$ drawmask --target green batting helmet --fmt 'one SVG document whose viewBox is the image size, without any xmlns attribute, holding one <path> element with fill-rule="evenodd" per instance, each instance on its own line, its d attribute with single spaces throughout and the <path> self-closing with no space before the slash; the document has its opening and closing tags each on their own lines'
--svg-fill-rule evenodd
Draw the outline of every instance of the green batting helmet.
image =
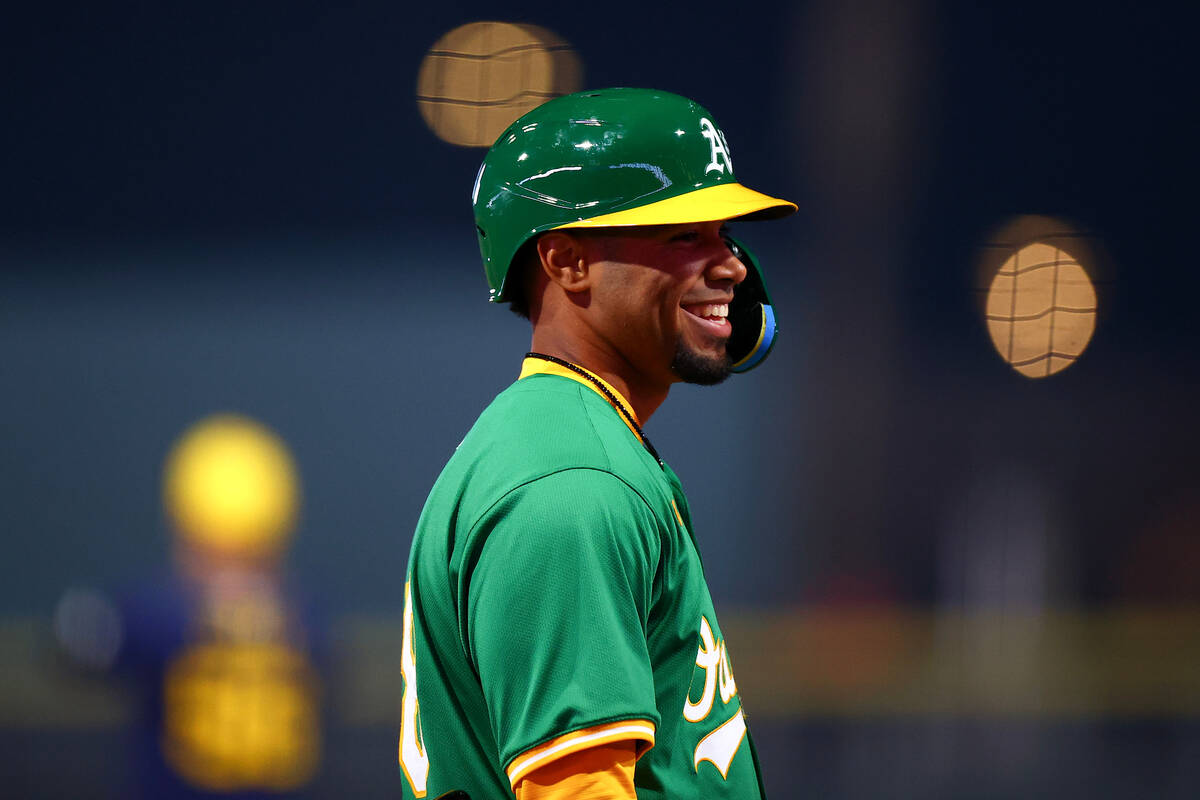
<svg viewBox="0 0 1200 800">
<path fill-rule="evenodd" d="M 795 204 L 756 192 L 737 182 L 726 137 L 703 106 L 681 96 L 660 90 L 616 88 L 576 93 L 548 101 L 512 123 L 489 149 L 479 170 L 473 193 L 476 229 L 493 302 L 507 301 L 507 277 L 519 249 L 538 234 L 553 229 L 661 225 L 736 219 L 770 219 L 795 212 Z M 760 362 L 774 342 L 774 317 L 760 267 L 739 242 L 729 244 L 747 267 L 747 280 L 737 288 L 729 319 L 734 328 L 729 347 L 735 371 L 745 371 Z"/>
</svg>

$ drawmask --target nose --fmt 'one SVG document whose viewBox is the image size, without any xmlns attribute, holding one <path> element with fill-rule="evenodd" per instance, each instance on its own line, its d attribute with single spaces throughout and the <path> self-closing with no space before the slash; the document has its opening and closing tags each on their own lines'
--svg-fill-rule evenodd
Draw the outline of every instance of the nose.
<svg viewBox="0 0 1200 800">
<path fill-rule="evenodd" d="M 723 257 L 713 264 L 709 272 L 710 278 L 714 280 L 729 280 L 736 286 L 745 280 L 747 273 L 747 268 L 740 258 L 740 250 L 734 243 L 728 240 L 723 240 Z"/>
</svg>

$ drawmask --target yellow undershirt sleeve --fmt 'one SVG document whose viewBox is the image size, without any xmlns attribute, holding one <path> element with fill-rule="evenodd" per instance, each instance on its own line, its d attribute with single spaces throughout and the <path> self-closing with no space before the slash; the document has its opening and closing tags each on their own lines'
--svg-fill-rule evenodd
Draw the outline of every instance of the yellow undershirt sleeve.
<svg viewBox="0 0 1200 800">
<path fill-rule="evenodd" d="M 515 791 L 517 800 L 636 800 L 633 778 L 637 754 L 635 741 L 629 740 L 585 749 L 562 757 L 529 773 L 516 784 Z"/>
</svg>

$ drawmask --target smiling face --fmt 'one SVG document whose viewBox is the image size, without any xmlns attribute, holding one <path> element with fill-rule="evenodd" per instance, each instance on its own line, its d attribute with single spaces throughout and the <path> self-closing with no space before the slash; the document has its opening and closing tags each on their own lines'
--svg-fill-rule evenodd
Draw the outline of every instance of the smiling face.
<svg viewBox="0 0 1200 800">
<path fill-rule="evenodd" d="M 730 374 L 731 360 L 725 351 L 731 328 L 727 315 L 735 287 L 746 278 L 746 267 L 731 253 L 722 236 L 722 221 L 673 225 L 610 229 L 584 236 L 595 280 L 591 293 L 589 315 L 592 329 L 622 358 L 640 379 L 664 388 L 677 381 L 708 385 L 718 383 Z"/>
</svg>

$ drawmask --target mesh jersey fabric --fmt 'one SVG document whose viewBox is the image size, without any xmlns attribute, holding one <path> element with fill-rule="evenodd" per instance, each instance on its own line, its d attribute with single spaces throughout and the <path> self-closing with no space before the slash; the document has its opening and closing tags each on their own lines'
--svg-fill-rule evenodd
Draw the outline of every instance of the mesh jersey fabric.
<svg viewBox="0 0 1200 800">
<path fill-rule="evenodd" d="M 408 565 L 406 630 L 410 622 L 413 695 L 404 724 L 415 727 L 424 771 L 407 768 L 401 753 L 404 797 L 436 796 L 456 788 L 475 798 L 512 797 L 511 787 L 527 772 L 581 746 L 621 737 L 639 740 L 641 752 L 634 775 L 639 797 L 761 798 L 759 769 L 691 529 L 686 499 L 674 471 L 657 463 L 607 400 L 587 384 L 556 374 L 535 374 L 517 381 L 493 400 L 458 447 L 432 489 L 417 526 Z"/>
</svg>

